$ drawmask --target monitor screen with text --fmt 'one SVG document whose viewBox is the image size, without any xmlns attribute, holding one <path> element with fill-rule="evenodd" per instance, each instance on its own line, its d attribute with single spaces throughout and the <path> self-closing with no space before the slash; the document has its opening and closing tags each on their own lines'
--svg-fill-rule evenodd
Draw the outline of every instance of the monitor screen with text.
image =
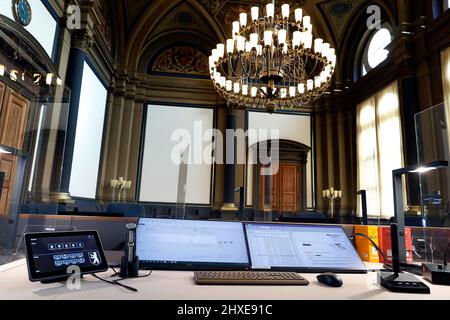
<svg viewBox="0 0 450 320">
<path fill-rule="evenodd" d="M 281 269 L 329 271 L 366 271 L 365 266 L 341 226 L 321 226 L 305 225 L 283 224 L 267 224 L 249 223 L 245 225 L 252 269 Z"/>
<path fill-rule="evenodd" d="M 188 267 L 214 266 L 239 267 L 247 267 L 249 263 L 248 255 L 243 227 L 242 223 L 238 222 L 204 221 L 142 218 L 138 222 L 136 247 L 140 262 L 144 266 Z"/>
</svg>

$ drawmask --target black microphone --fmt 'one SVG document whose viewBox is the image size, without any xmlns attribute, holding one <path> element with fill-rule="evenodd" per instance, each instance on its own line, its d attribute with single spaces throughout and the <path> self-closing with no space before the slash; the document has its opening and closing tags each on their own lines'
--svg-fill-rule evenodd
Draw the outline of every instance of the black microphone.
<svg viewBox="0 0 450 320">
<path fill-rule="evenodd" d="M 126 224 L 126 236 L 124 256 L 122 257 L 120 275 L 123 278 L 137 277 L 139 268 L 139 260 L 136 254 L 136 233 L 137 225 L 133 223 Z"/>
</svg>

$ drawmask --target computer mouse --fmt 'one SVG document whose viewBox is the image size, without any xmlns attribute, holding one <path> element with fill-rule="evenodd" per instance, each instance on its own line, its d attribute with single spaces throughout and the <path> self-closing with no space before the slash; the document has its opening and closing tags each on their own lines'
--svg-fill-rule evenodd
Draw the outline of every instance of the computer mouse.
<svg viewBox="0 0 450 320">
<path fill-rule="evenodd" d="M 333 273 L 324 273 L 317 276 L 317 279 L 319 282 L 328 286 L 335 287 L 341 287 L 343 284 L 342 278 L 338 275 Z"/>
</svg>

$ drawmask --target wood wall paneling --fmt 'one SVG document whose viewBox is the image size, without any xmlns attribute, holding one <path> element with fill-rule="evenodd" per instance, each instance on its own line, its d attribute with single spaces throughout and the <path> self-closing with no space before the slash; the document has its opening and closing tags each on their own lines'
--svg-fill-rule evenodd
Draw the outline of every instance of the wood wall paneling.
<svg viewBox="0 0 450 320">
<path fill-rule="evenodd" d="M 20 150 L 22 149 L 25 134 L 30 102 L 22 96 L 11 89 L 9 89 L 5 101 L 3 104 L 0 120 L 1 135 L 0 142 L 1 144 Z"/>
<path fill-rule="evenodd" d="M 14 183 L 16 164 L 16 157 L 13 155 L 0 153 L 0 171 L 5 173 L 2 191 L 0 202 L 0 217 L 5 217 L 8 215 Z"/>
</svg>

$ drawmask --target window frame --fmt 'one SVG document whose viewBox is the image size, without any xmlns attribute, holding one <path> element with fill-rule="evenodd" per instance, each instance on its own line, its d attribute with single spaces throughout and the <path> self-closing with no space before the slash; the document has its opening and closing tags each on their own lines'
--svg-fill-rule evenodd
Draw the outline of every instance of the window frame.
<svg viewBox="0 0 450 320">
<path fill-rule="evenodd" d="M 391 36 L 391 41 L 388 46 L 392 43 L 393 39 L 393 28 L 389 22 L 383 22 L 380 29 L 370 30 L 367 31 L 362 38 L 358 51 L 360 55 L 360 59 L 358 59 L 357 72 L 359 78 L 363 78 L 372 71 L 376 69 L 382 65 L 387 59 L 388 61 L 391 51 L 389 51 L 388 57 L 376 66 L 375 67 L 371 67 L 368 60 L 368 54 L 370 45 L 373 39 L 378 32 L 383 29 L 387 29 Z"/>
</svg>

